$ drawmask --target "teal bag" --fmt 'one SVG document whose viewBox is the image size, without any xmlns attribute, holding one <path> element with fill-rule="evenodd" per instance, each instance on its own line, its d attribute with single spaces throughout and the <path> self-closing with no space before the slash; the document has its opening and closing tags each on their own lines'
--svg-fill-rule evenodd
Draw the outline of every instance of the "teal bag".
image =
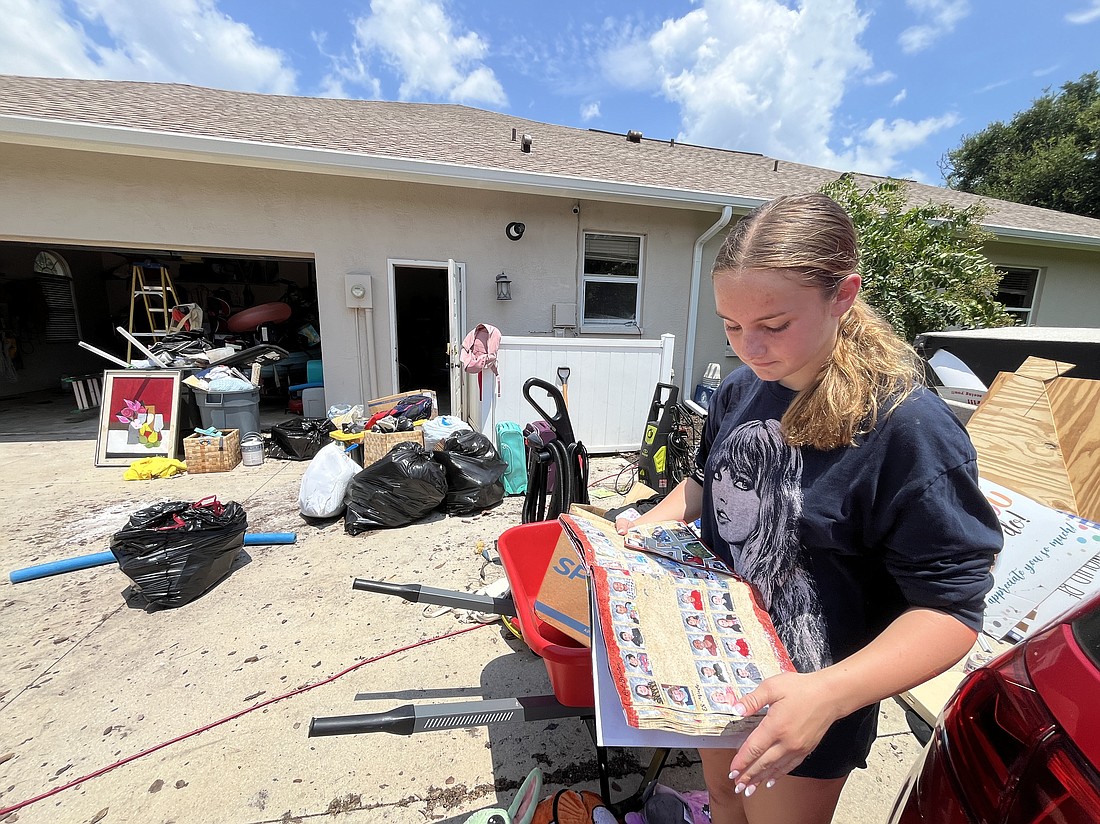
<svg viewBox="0 0 1100 824">
<path fill-rule="evenodd" d="M 497 448 L 501 458 L 508 466 L 502 478 L 506 495 L 521 495 L 526 493 L 527 487 L 526 454 L 524 440 L 520 426 L 516 422 L 504 421 L 496 424 Z"/>
</svg>

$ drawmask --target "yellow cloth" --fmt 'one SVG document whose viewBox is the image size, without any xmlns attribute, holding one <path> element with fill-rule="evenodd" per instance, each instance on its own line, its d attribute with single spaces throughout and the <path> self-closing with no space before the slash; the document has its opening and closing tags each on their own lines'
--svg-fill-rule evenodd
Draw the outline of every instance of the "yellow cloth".
<svg viewBox="0 0 1100 824">
<path fill-rule="evenodd" d="M 168 478 L 180 472 L 186 472 L 187 468 L 186 464 L 178 460 L 161 457 L 149 457 L 135 460 L 124 473 L 123 480 L 148 480 L 156 478 Z"/>
</svg>

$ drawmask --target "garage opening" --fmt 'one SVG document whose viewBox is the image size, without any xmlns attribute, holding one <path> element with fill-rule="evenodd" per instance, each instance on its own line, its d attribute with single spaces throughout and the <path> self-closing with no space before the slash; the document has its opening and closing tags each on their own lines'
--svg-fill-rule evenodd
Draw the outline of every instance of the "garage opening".
<svg viewBox="0 0 1100 824">
<path fill-rule="evenodd" d="M 71 379 L 118 367 L 78 345 L 79 340 L 126 361 L 128 344 L 115 327 L 150 333 L 144 299 L 133 294 L 133 272 L 138 265 L 157 283 L 162 267 L 170 281 L 176 302 L 200 307 L 204 334 L 213 344 L 245 347 L 268 341 L 288 351 L 291 356 L 262 370 L 261 410 L 286 417 L 290 397 L 288 386 L 306 382 L 308 362 L 321 359 L 315 263 L 310 259 L 57 245 L 0 242 L 0 410 L 0 435 L 41 433 L 41 439 L 95 436 L 96 409 L 81 410 Z M 273 312 L 258 311 L 266 321 L 246 330 L 233 323 L 234 315 L 268 305 L 285 307 Z M 61 432 L 49 419 L 70 415 Z M 68 414 L 83 411 L 82 417 Z"/>
</svg>

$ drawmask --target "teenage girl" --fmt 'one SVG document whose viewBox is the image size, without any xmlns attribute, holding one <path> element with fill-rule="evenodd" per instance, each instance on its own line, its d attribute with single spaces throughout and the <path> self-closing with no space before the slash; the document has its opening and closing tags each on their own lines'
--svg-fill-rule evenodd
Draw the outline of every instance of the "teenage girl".
<svg viewBox="0 0 1100 824">
<path fill-rule="evenodd" d="M 980 628 L 985 595 L 992 585 L 990 566 L 1003 541 L 999 526 L 977 483 L 976 454 L 963 427 L 942 401 L 922 386 L 919 358 L 861 298 L 856 231 L 846 211 L 823 194 L 774 199 L 743 218 L 730 232 L 717 257 L 712 276 L 717 309 L 733 351 L 745 365 L 728 376 L 713 396 L 694 471 L 640 521 L 700 518 L 703 541 L 758 588 L 798 671 L 766 679 L 733 710 L 740 715 L 767 713 L 738 749 L 700 749 L 714 824 L 825 824 L 830 821 L 849 773 L 863 766 L 876 734 L 878 703 L 947 669 L 968 653 Z"/>
</svg>

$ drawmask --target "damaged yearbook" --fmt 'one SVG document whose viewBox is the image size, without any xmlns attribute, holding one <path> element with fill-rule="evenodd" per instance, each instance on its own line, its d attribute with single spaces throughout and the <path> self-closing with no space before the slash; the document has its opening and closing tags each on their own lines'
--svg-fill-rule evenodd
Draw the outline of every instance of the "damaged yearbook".
<svg viewBox="0 0 1100 824">
<path fill-rule="evenodd" d="M 606 645 L 608 664 L 629 727 L 702 736 L 721 735 L 753 729 L 761 716 L 743 718 L 732 711 L 742 695 L 752 691 L 763 679 L 795 669 L 752 585 L 737 575 L 702 543 L 692 527 L 676 520 L 634 527 L 624 536 L 617 535 L 612 522 L 575 513 L 558 518 L 587 566 L 595 605 L 596 629 Z"/>
</svg>

